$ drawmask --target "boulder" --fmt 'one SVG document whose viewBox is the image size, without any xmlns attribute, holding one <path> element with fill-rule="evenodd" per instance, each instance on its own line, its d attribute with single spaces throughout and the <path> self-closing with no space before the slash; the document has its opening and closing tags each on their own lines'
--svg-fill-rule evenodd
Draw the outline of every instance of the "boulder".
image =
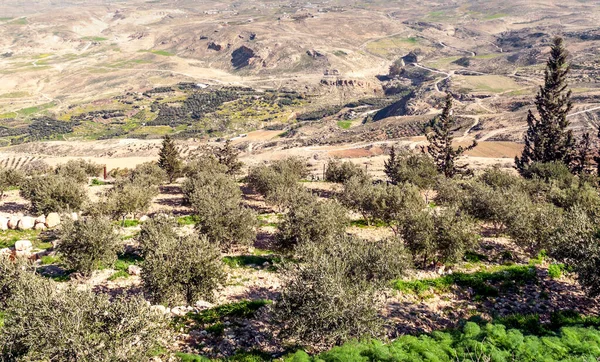
<svg viewBox="0 0 600 362">
<path fill-rule="evenodd" d="M 30 251 L 33 247 L 31 241 L 27 240 L 18 240 L 15 244 L 15 250 L 18 251 Z"/>
<path fill-rule="evenodd" d="M 47 217 L 46 216 L 45 226 L 49 228 L 51 228 L 55 227 L 59 225 L 61 220 L 59 214 L 54 212 L 55 213 L 49 213 Z"/>
<path fill-rule="evenodd" d="M 46 219 L 45 215 L 40 215 L 42 216 L 38 216 L 35 220 L 36 225 L 37 224 L 40 223 L 45 224 L 46 220 Z"/>
<path fill-rule="evenodd" d="M 71 215 L 71 217 L 73 221 L 77 221 L 79 219 L 79 215 L 76 213 L 74 211 Z"/>
<path fill-rule="evenodd" d="M 12 250 L 9 248 L 2 248 L 4 249 L 0 249 L 0 257 L 4 257 L 9 256 L 12 254 Z"/>
<path fill-rule="evenodd" d="M 135 265 L 129 265 L 128 268 L 128 274 L 130 275 L 134 275 L 138 276 L 140 275 L 142 270 L 141 269 L 139 266 Z"/>
<path fill-rule="evenodd" d="M 139 218 L 139 221 L 142 223 L 146 222 L 147 220 L 148 222 L 149 217 L 147 215 L 143 215 L 143 216 Z"/>
<path fill-rule="evenodd" d="M 14 230 L 16 229 L 20 218 L 12 216 L 8 221 L 7 225 L 9 229 Z"/>
<path fill-rule="evenodd" d="M 24 217 L 22 217 L 19 221 L 17 227 L 20 230 L 32 230 L 35 225 L 34 219 L 32 217 L 26 216 Z"/>
<path fill-rule="evenodd" d="M 0 217 L 0 231 L 8 230 L 8 223 L 9 219 L 7 217 L 1 216 Z"/>
<path fill-rule="evenodd" d="M 34 227 L 35 230 L 42 230 L 42 231 L 47 229 L 47 228 L 44 223 L 36 223 Z"/>
<path fill-rule="evenodd" d="M 196 310 L 203 310 L 212 308 L 215 306 L 211 303 L 203 300 L 200 300 L 195 303 Z"/>
</svg>

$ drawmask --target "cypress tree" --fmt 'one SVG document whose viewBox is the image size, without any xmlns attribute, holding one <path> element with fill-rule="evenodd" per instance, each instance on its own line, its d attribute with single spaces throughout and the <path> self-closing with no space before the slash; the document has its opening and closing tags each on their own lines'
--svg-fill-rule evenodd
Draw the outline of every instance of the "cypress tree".
<svg viewBox="0 0 600 362">
<path fill-rule="evenodd" d="M 593 156 L 593 151 L 590 135 L 587 131 L 586 133 L 584 133 L 580 142 L 574 154 L 571 167 L 571 171 L 576 174 L 589 173 L 592 164 L 592 160 L 598 156 Z"/>
<path fill-rule="evenodd" d="M 568 53 L 565 48 L 562 38 L 557 37 L 553 40 L 550 56 L 546 65 L 544 86 L 540 86 L 535 102 L 538 113 L 537 118 L 530 109 L 527 118 L 528 129 L 524 138 L 525 147 L 521 156 L 515 158 L 516 166 L 520 173 L 524 174 L 531 163 L 538 162 L 563 162 L 569 166 L 572 162 L 575 143 L 572 131 L 567 129 L 569 122 L 566 115 L 572 110 L 571 91 L 567 89 L 567 76 L 570 70 L 570 66 L 567 62 Z"/>
<path fill-rule="evenodd" d="M 170 184 L 180 175 L 181 171 L 181 160 L 178 152 L 175 145 L 174 141 L 166 134 L 162 143 L 162 147 L 159 153 L 159 157 L 158 166 L 164 170 L 167 174 Z"/>
<path fill-rule="evenodd" d="M 231 175 L 235 175 L 239 173 L 244 163 L 238 160 L 239 151 L 235 149 L 232 145 L 231 140 L 227 140 L 224 146 L 219 149 L 216 153 L 217 158 L 220 164 L 227 166 L 227 174 Z"/>
<path fill-rule="evenodd" d="M 470 173 L 466 165 L 460 166 L 456 165 L 456 160 L 466 151 L 476 147 L 477 143 L 475 140 L 469 147 L 462 147 L 454 148 L 452 144 L 453 140 L 452 131 L 455 125 L 456 121 L 452 114 L 453 98 L 449 93 L 446 98 L 446 102 L 441 115 L 433 119 L 430 125 L 430 131 L 425 135 L 429 144 L 427 147 L 427 151 L 434 161 L 440 173 L 449 178 L 453 177 L 457 174 L 466 174 Z"/>
</svg>

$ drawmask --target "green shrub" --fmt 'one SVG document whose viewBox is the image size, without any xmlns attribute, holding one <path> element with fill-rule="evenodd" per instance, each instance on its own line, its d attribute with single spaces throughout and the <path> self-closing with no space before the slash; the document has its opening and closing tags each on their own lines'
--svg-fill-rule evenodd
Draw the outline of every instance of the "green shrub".
<svg viewBox="0 0 600 362">
<path fill-rule="evenodd" d="M 183 302 L 192 304 L 201 298 L 210 300 L 214 300 L 213 291 L 225 281 L 225 276 L 219 250 L 204 236 L 199 237 L 194 235 L 179 237 L 173 229 L 177 222 L 173 219 L 159 218 L 154 222 L 149 222 L 144 225 L 140 234 L 140 243 L 144 257 L 142 279 L 144 289 L 151 299 L 156 303 L 172 305 Z"/>
<path fill-rule="evenodd" d="M 77 289 L 74 285 L 57 288 L 54 282 L 32 275 L 27 278 L 19 281 L 5 309 L 5 321 L 0 332 L 0 359 L 10 361 L 16 360 L 37 361 L 149 361 L 151 353 L 168 330 L 163 316 L 151 311 L 143 299 L 136 297 L 125 298 L 119 297 L 111 301 L 108 295 Z"/>
<path fill-rule="evenodd" d="M 377 241 L 363 240 L 354 236 L 342 235 L 326 240 L 307 242 L 296 249 L 301 261 L 308 263 L 316 263 L 326 258 L 343 261 L 346 265 L 348 277 L 357 280 L 365 280 L 369 282 L 382 285 L 402 276 L 411 265 L 410 259 L 402 242 L 391 238 Z"/>
<path fill-rule="evenodd" d="M 131 171 L 127 177 L 131 182 L 133 184 L 140 187 L 148 187 L 159 186 L 163 184 L 167 181 L 167 174 L 164 170 L 159 167 L 157 163 L 153 162 L 147 162 L 137 166 Z"/>
<path fill-rule="evenodd" d="M 382 321 L 379 315 L 379 305 L 376 291 L 373 285 L 365 280 L 356 280 L 348 277 L 348 269 L 344 260 L 323 255 L 317 260 L 313 260 L 309 263 L 289 264 L 284 271 L 284 279 L 280 297 L 275 305 L 274 319 L 281 327 L 280 338 L 319 349 L 344 342 L 354 338 L 379 336 L 382 331 Z"/>
<path fill-rule="evenodd" d="M 100 176 L 103 170 L 104 166 L 97 164 L 93 162 L 80 159 L 70 160 L 63 164 L 56 166 L 55 171 L 56 174 L 65 178 L 70 178 L 75 180 L 76 182 L 86 184 L 89 177 L 96 177 Z"/>
<path fill-rule="evenodd" d="M 25 175 L 19 170 L 11 168 L 0 169 L 0 198 L 2 198 L 5 192 L 14 187 L 19 187 L 23 183 L 25 179 Z"/>
<path fill-rule="evenodd" d="M 349 208 L 360 212 L 368 224 L 377 220 L 380 220 L 391 227 L 397 235 L 399 222 L 403 217 L 404 214 L 413 212 L 425 208 L 426 205 L 416 186 L 408 184 L 392 185 L 374 185 L 367 179 L 357 177 L 353 177 L 344 184 L 344 189 L 340 197 L 340 202 Z"/>
<path fill-rule="evenodd" d="M 300 192 L 297 182 L 309 175 L 308 167 L 305 161 L 299 158 L 293 157 L 275 161 L 268 166 L 264 165 L 258 166 L 251 169 L 247 178 L 248 184 L 253 190 L 265 196 L 269 203 L 285 208 L 297 202 L 297 196 L 302 197 L 304 194 Z"/>
<path fill-rule="evenodd" d="M 70 178 L 56 175 L 48 175 L 44 176 L 38 176 L 25 180 L 21 186 L 20 195 L 24 198 L 30 201 L 35 212 L 47 214 L 51 212 L 63 212 L 80 210 L 84 204 L 88 199 L 87 193 L 84 185 Z"/>
<path fill-rule="evenodd" d="M 432 158 L 425 154 L 421 153 L 414 153 L 406 151 L 397 154 L 393 148 L 389 159 L 385 162 L 384 171 L 389 180 L 394 184 L 410 183 L 424 190 L 430 189 L 434 186 L 439 174 L 437 167 Z"/>
<path fill-rule="evenodd" d="M 411 253 L 415 261 L 419 261 L 422 266 L 426 266 L 430 263 L 441 262 L 441 263 L 456 262 L 462 259 L 466 251 L 474 247 L 478 239 L 475 225 L 471 219 L 452 209 L 446 209 L 438 211 L 418 211 L 405 216 L 399 229 L 399 235 L 404 241 L 407 248 Z"/>
<path fill-rule="evenodd" d="M 366 178 L 367 176 L 366 171 L 360 166 L 348 161 L 344 162 L 341 162 L 337 160 L 330 160 L 326 167 L 325 176 L 325 180 L 330 182 L 343 183 L 353 177 L 359 177 Z"/>
<path fill-rule="evenodd" d="M 242 205 L 242 194 L 239 187 L 230 176 L 220 173 L 196 173 L 193 177 L 187 178 L 182 188 L 185 196 L 194 209 L 196 220 L 196 227 L 200 233 L 204 234 L 213 242 L 218 244 L 221 248 L 226 250 L 238 246 L 246 247 L 251 245 L 256 237 L 257 218 L 255 213 Z"/>
<path fill-rule="evenodd" d="M 344 234 L 349 222 L 347 215 L 347 211 L 342 205 L 335 201 L 320 201 L 313 197 L 310 202 L 297 204 L 291 207 L 288 213 L 284 215 L 276 235 L 277 244 L 283 249 L 288 251 L 293 249 L 297 246 L 307 242 L 322 243 L 333 238 Z"/>
<path fill-rule="evenodd" d="M 596 225 L 592 221 L 584 210 L 577 207 L 575 207 L 566 214 L 561 224 L 557 226 L 555 232 L 549 236 L 549 249 L 551 256 L 564 263 L 567 267 L 571 267 L 577 274 L 578 280 L 589 293 L 594 296 L 600 295 L 600 243 Z"/>
<path fill-rule="evenodd" d="M 117 254 L 122 248 L 121 241 L 119 236 L 110 220 L 100 217 L 88 217 L 80 220 L 74 221 L 67 218 L 61 224 L 59 234 L 60 241 L 58 247 L 58 251 L 62 255 L 62 259 L 67 267 L 87 276 L 93 271 L 102 266 L 109 266 L 113 264 L 117 258 Z"/>
<path fill-rule="evenodd" d="M 153 199 L 158 193 L 158 189 L 155 185 L 145 184 L 143 183 L 139 184 L 135 183 L 137 179 L 123 178 L 125 179 L 118 179 L 113 188 L 108 193 L 105 203 L 106 211 L 116 219 L 120 219 L 124 220 L 130 215 L 135 218 L 138 215 L 147 212 L 151 205 Z M 144 177 L 145 182 L 151 182 L 150 178 Z"/>
</svg>

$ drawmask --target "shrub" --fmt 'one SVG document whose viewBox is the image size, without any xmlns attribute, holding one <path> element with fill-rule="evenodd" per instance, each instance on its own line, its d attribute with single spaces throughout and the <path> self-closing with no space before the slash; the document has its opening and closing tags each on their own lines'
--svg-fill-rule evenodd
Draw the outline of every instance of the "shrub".
<svg viewBox="0 0 600 362">
<path fill-rule="evenodd" d="M 24 181 L 25 178 L 23 173 L 16 169 L 9 168 L 0 169 L 0 199 L 4 196 L 5 191 L 7 191 L 11 188 L 20 186 Z"/>
<path fill-rule="evenodd" d="M 21 186 L 20 195 L 24 198 L 30 201 L 35 212 L 44 213 L 80 210 L 83 205 L 88 199 L 86 190 L 84 185 L 70 178 L 66 178 L 59 175 L 48 175 L 44 176 L 34 176 L 33 178 L 25 180 Z"/>
<path fill-rule="evenodd" d="M 322 242 L 308 242 L 299 246 L 297 252 L 303 262 L 314 263 L 324 258 L 339 259 L 346 263 L 348 277 L 382 285 L 402 276 L 407 269 L 411 266 L 410 259 L 402 242 L 392 238 L 376 241 L 364 240 L 354 236 L 346 235 L 340 235 Z"/>
<path fill-rule="evenodd" d="M 297 204 L 291 207 L 289 212 L 284 215 L 278 231 L 276 235 L 276 239 L 280 247 L 285 250 L 291 250 L 298 245 L 308 242 L 321 243 L 325 242 L 330 239 L 344 234 L 346 228 L 349 224 L 349 220 L 347 216 L 347 211 L 342 205 L 335 201 L 320 201 L 313 197 L 309 202 L 305 202 Z"/>
<path fill-rule="evenodd" d="M 307 177 L 309 173 L 306 162 L 298 158 L 291 158 L 275 161 L 270 166 L 262 165 L 251 169 L 247 178 L 249 186 L 255 191 L 264 195 L 269 203 L 277 205 L 281 207 L 287 207 L 297 202 L 296 196 L 301 195 L 297 183 L 300 179 Z"/>
<path fill-rule="evenodd" d="M 27 163 L 20 169 L 28 176 L 36 176 L 46 174 L 51 172 L 52 168 L 44 160 L 38 159 Z"/>
<path fill-rule="evenodd" d="M 144 289 L 151 299 L 156 303 L 172 305 L 182 302 L 192 304 L 201 298 L 210 300 L 214 299 L 213 292 L 219 285 L 225 281 L 225 277 L 219 251 L 205 236 L 199 236 L 191 235 L 183 237 L 178 236 L 174 230 L 177 221 L 172 218 L 160 217 L 143 225 L 140 235 L 140 243 L 144 257 L 142 279 Z"/>
<path fill-rule="evenodd" d="M 331 182 L 339 183 L 343 183 L 353 177 L 359 177 L 366 178 L 367 176 L 366 171 L 360 166 L 348 161 L 346 162 L 342 162 L 335 160 L 330 160 L 326 167 L 325 176 L 325 180 Z"/>
<path fill-rule="evenodd" d="M 540 179 L 547 183 L 553 184 L 560 188 L 567 188 L 575 182 L 575 177 L 571 172 L 566 164 L 557 160 L 556 162 L 542 163 L 539 162 L 533 163 L 522 173 L 524 177 L 532 179 Z"/>
<path fill-rule="evenodd" d="M 150 208 L 153 198 L 158 194 L 158 190 L 156 186 L 144 185 L 135 184 L 135 180 L 125 179 L 120 179 L 108 193 L 108 198 L 105 205 L 108 212 L 112 214 L 115 218 L 121 218 L 124 220 L 129 214 L 134 217 L 138 214 L 146 212 Z M 151 181 L 147 177 L 145 181 Z"/>
<path fill-rule="evenodd" d="M 122 249 L 119 236 L 110 220 L 100 217 L 88 217 L 80 220 L 74 221 L 67 218 L 61 224 L 59 233 L 60 241 L 58 245 L 58 250 L 63 256 L 64 261 L 68 268 L 72 269 L 84 275 L 90 275 L 92 271 L 97 269 L 102 266 L 110 266 L 116 261 L 118 252 Z"/>
<path fill-rule="evenodd" d="M 0 310 L 4 310 L 6 308 L 6 304 L 12 297 L 15 290 L 22 279 L 34 274 L 34 269 L 32 264 L 27 260 L 20 259 L 12 260 L 9 258 L 4 256 L 0 256 Z"/>
<path fill-rule="evenodd" d="M 382 321 L 378 313 L 380 305 L 374 285 L 364 280 L 355 280 L 348 277 L 348 268 L 344 260 L 337 258 L 333 259 L 323 254 L 320 258 L 309 263 L 289 264 L 284 271 L 284 280 L 280 297 L 275 305 L 274 318 L 281 326 L 279 337 L 318 349 L 342 343 L 351 339 L 378 336 L 382 330 Z"/>
<path fill-rule="evenodd" d="M 136 297 L 125 299 L 121 297 L 111 301 L 108 295 L 98 294 L 88 290 L 80 290 L 73 286 L 58 288 L 52 282 L 30 274 L 28 278 L 19 280 L 5 310 L 5 321 L 0 333 L 1 360 L 73 361 L 148 361 L 167 330 L 164 318 L 149 308 L 143 299 Z"/>
<path fill-rule="evenodd" d="M 373 200 L 371 203 L 373 209 L 371 211 L 373 218 L 378 219 L 389 225 L 395 234 L 398 234 L 400 220 L 406 215 L 421 210 L 426 206 L 424 200 L 416 186 L 410 184 L 390 185 L 381 184 L 374 187 Z"/>
<path fill-rule="evenodd" d="M 584 210 L 576 207 L 568 212 L 563 219 L 561 224 L 557 227 L 553 233 L 549 235 L 550 254 L 558 260 L 563 262 L 577 272 L 579 282 L 584 286 L 591 295 L 595 296 L 600 295 L 600 242 L 595 224 L 590 219 Z"/>
<path fill-rule="evenodd" d="M 353 177 L 344 184 L 344 189 L 340 197 L 340 201 L 346 206 L 361 213 L 369 225 L 375 219 L 380 220 L 390 226 L 395 233 L 397 233 L 397 221 L 400 220 L 405 213 L 424 208 L 425 204 L 416 186 L 408 184 L 392 185 L 374 185 L 366 179 L 362 179 L 357 177 Z"/>
<path fill-rule="evenodd" d="M 58 165 L 55 170 L 55 173 L 66 178 L 71 178 L 80 183 L 87 183 L 89 177 L 96 177 L 100 176 L 103 170 L 103 166 L 92 162 L 81 159 L 75 160 L 70 160 L 64 164 Z"/>
<path fill-rule="evenodd" d="M 197 218 L 196 227 L 201 233 L 206 235 L 211 241 L 217 243 L 222 249 L 228 249 L 234 246 L 249 246 L 255 241 L 256 233 L 257 217 L 253 211 L 242 206 L 242 194 L 239 187 L 230 176 L 220 173 L 198 173 L 185 181 L 182 187 L 185 197 L 193 207 Z"/>
<path fill-rule="evenodd" d="M 437 167 L 432 158 L 425 154 L 421 153 L 412 153 L 407 151 L 397 154 L 393 148 L 389 159 L 385 162 L 384 171 L 389 180 L 394 184 L 399 184 L 408 182 L 422 189 L 429 189 L 433 187 L 439 175 Z"/>
<path fill-rule="evenodd" d="M 547 203 L 533 203 L 523 203 L 519 210 L 512 213 L 506 223 L 507 227 L 506 232 L 516 243 L 525 249 L 530 251 L 531 254 L 535 254 L 544 249 L 549 249 L 548 241 L 562 223 L 563 211 L 551 204 Z"/>
<path fill-rule="evenodd" d="M 425 266 L 432 262 L 454 262 L 461 260 L 467 250 L 475 245 L 478 237 L 475 231 L 475 225 L 471 219 L 462 215 L 453 209 L 445 209 L 438 212 L 424 210 L 408 214 L 403 219 L 399 228 L 399 234 L 404 241 L 407 248 L 413 255 L 413 259 L 421 261 L 421 265 Z"/>
<path fill-rule="evenodd" d="M 148 187 L 159 186 L 165 183 L 167 179 L 167 174 L 164 170 L 159 167 L 157 163 L 153 162 L 147 162 L 137 166 L 130 173 L 128 177 L 132 184 L 141 187 Z"/>
<path fill-rule="evenodd" d="M 354 176 L 345 181 L 343 190 L 339 197 L 340 202 L 349 209 L 354 210 L 360 213 L 369 226 L 373 217 L 373 213 L 375 209 L 374 202 L 375 198 L 374 194 L 375 190 L 371 180 L 367 178 L 359 177 Z"/>
</svg>

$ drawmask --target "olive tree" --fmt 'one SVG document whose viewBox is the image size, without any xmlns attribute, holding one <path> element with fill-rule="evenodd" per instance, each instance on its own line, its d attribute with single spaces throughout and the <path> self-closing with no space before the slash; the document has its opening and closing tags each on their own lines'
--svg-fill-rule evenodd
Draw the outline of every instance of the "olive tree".
<svg viewBox="0 0 600 362">
<path fill-rule="evenodd" d="M 197 173 L 191 177 L 187 178 L 182 187 L 186 200 L 191 204 L 198 219 L 196 226 L 200 233 L 206 235 L 211 241 L 217 243 L 222 249 L 229 249 L 235 246 L 249 246 L 254 242 L 256 235 L 257 218 L 255 212 L 242 205 L 242 192 L 236 182 L 228 175 L 221 173 Z"/>
<path fill-rule="evenodd" d="M 8 361 L 100 361 L 105 362 L 124 361 L 148 361 L 152 359 L 152 353 L 158 349 L 162 340 L 169 333 L 164 315 L 153 312 L 144 299 L 137 297 L 118 297 L 113 300 L 106 294 L 68 285 L 58 288 L 53 282 L 30 273 L 15 280 L 10 298 L 4 306 L 4 323 L 0 331 L 0 359 Z"/>
<path fill-rule="evenodd" d="M 18 187 L 24 182 L 25 178 L 24 174 L 20 170 L 12 168 L 4 168 L 0 170 L 0 198 L 4 197 L 5 192 L 14 187 Z"/>
<path fill-rule="evenodd" d="M 280 247 L 285 250 L 292 250 L 298 245 L 308 242 L 322 243 L 328 240 L 344 234 L 346 228 L 349 224 L 349 220 L 347 214 L 347 209 L 336 201 L 320 201 L 315 197 L 311 197 L 307 202 L 303 202 L 295 205 L 290 208 L 289 212 L 285 214 L 277 232 L 276 237 L 277 242 Z"/>
<path fill-rule="evenodd" d="M 330 160 L 326 166 L 325 175 L 325 180 L 331 182 L 339 183 L 343 183 L 353 177 L 366 177 L 367 175 L 366 171 L 360 166 L 353 163 L 349 161 L 343 162 L 336 160 Z"/>
<path fill-rule="evenodd" d="M 46 175 L 44 176 L 35 176 L 23 182 L 20 189 L 20 195 L 24 198 L 31 202 L 33 210 L 40 213 L 61 212 L 80 210 L 84 204 L 88 199 L 87 193 L 84 185 L 71 178 L 58 175 Z"/>
<path fill-rule="evenodd" d="M 153 302 L 170 305 L 175 305 L 182 302 L 192 304 L 201 298 L 210 300 L 214 299 L 213 291 L 225 281 L 225 276 L 219 250 L 206 236 L 191 235 L 180 236 L 175 232 L 176 220 L 165 216 L 159 216 L 144 224 L 139 238 L 144 258 L 142 278 L 143 288 Z"/>
<path fill-rule="evenodd" d="M 383 321 L 379 313 L 383 300 L 378 289 L 388 281 L 401 275 L 407 266 L 401 243 L 387 240 L 376 242 L 365 241 L 352 237 L 341 235 L 323 243 L 309 242 L 299 247 L 300 263 L 289 263 L 284 265 L 283 274 L 284 281 L 281 294 L 274 307 L 274 320 L 281 325 L 280 337 L 318 350 L 358 338 L 370 338 L 380 336 L 383 331 Z"/>
<path fill-rule="evenodd" d="M 89 177 L 96 177 L 100 175 L 103 170 L 103 166 L 90 161 L 88 161 L 81 159 L 77 159 L 75 160 L 70 160 L 63 164 L 56 166 L 55 171 L 56 174 L 67 178 L 71 178 L 75 180 L 80 183 L 87 183 Z"/>
<path fill-rule="evenodd" d="M 417 212 L 405 214 L 399 225 L 399 234 L 407 248 L 411 252 L 414 262 L 418 261 L 424 267 L 431 263 L 438 262 L 442 263 L 459 261 L 467 250 L 475 245 L 478 239 L 474 222 L 469 218 L 452 209 L 443 210 L 421 210 Z"/>
<path fill-rule="evenodd" d="M 89 217 L 74 221 L 68 218 L 61 223 L 59 234 L 60 241 L 58 245 L 58 252 L 60 252 L 67 267 L 87 276 L 97 269 L 101 266 L 110 266 L 116 261 L 117 255 L 122 249 L 121 240 L 112 223 L 109 219 L 101 217 Z"/>
</svg>

